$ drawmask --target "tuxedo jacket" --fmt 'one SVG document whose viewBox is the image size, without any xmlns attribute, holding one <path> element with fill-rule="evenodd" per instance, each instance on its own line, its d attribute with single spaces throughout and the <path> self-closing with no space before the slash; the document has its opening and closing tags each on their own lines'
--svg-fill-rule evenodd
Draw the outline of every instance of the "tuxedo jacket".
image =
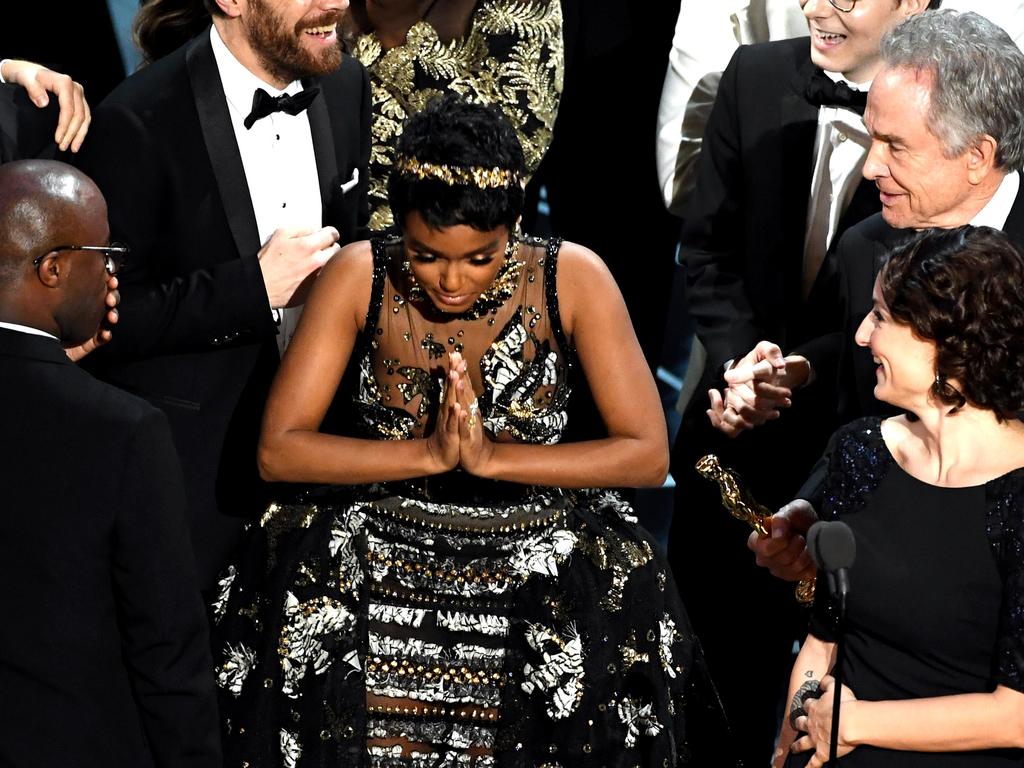
<svg viewBox="0 0 1024 768">
<path fill-rule="evenodd" d="M 0 642 L 0 765 L 16 767 L 220 766 L 218 723 L 207 628 L 185 520 L 181 476 L 164 415 L 144 401 L 98 381 L 69 361 L 60 345 L 53 340 L 0 328 L 0 421 L 4 424 L 0 452 L 0 475 L 5 497 L 0 509 L 0 601 L 4 607 Z"/>
<path fill-rule="evenodd" d="M 808 37 L 739 47 L 724 72 L 705 133 L 698 163 L 696 187 L 685 208 L 679 256 L 685 269 L 688 308 L 707 353 L 709 370 L 719 372 L 726 361 L 747 353 L 761 339 L 774 341 L 787 351 L 805 338 L 817 336 L 817 324 L 833 310 L 818 303 L 815 291 L 806 303 L 802 296 L 801 279 L 808 204 L 812 182 L 818 109 L 804 98 L 805 84 L 815 68 L 811 61 Z M 874 184 L 861 182 L 841 220 L 836 235 L 880 208 Z"/>
<path fill-rule="evenodd" d="M 54 140 L 59 114 L 58 100 L 52 96 L 48 105 L 41 109 L 31 102 L 25 90 L 20 85 L 0 84 L 0 164 L 21 159 L 43 158 L 52 159 L 57 155 L 57 147 Z"/>
<path fill-rule="evenodd" d="M 884 264 L 888 254 L 895 246 L 913 236 L 914 230 L 891 228 L 878 213 L 846 231 L 834 252 L 837 290 L 834 295 L 843 323 L 841 331 L 830 334 L 809 347 L 812 365 L 817 369 L 824 369 L 828 361 L 837 361 L 835 400 L 839 424 L 844 424 L 864 416 L 875 415 L 889 416 L 899 411 L 875 398 L 876 368 L 869 348 L 859 346 L 855 340 L 855 334 L 864 317 L 872 310 L 872 295 L 874 283 Z M 1022 184 L 1003 228 L 1004 233 L 1020 248 L 1024 250 L 1024 175 Z M 827 460 L 821 459 L 797 495 L 814 503 L 820 503 Z M 813 356 L 820 353 L 820 361 Z"/>
<path fill-rule="evenodd" d="M 242 523 L 226 515 L 259 516 L 263 497 L 256 467 L 256 448 L 263 405 L 278 359 L 276 328 L 256 255 L 262 244 L 209 35 L 205 32 L 180 49 L 129 77 L 96 109 L 89 137 L 78 158 L 79 165 L 96 181 L 108 201 L 112 238 L 126 242 L 132 249 L 120 276 L 122 302 L 113 341 L 88 359 L 86 365 L 100 377 L 147 399 L 167 414 L 184 471 L 191 526 L 203 587 L 210 587 L 236 539 Z M 343 244 L 362 236 L 367 222 L 366 184 L 370 142 L 370 89 L 364 68 L 346 55 L 336 73 L 305 83 L 321 88 L 308 110 L 325 222 L 338 228 Z M 341 187 L 358 170 L 360 183 L 346 192 Z"/>
</svg>

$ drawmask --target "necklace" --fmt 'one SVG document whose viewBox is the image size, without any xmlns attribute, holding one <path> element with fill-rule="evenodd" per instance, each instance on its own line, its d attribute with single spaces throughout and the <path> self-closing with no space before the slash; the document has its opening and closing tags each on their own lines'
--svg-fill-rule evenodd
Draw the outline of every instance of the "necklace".
<svg viewBox="0 0 1024 768">
<path fill-rule="evenodd" d="M 458 313 L 443 313 L 447 318 L 471 321 L 493 313 L 512 297 L 519 284 L 524 264 L 518 257 L 520 244 L 518 238 L 513 238 L 506 249 L 505 260 L 487 289 L 481 293 L 473 304 L 465 311 Z M 414 303 L 427 304 L 432 309 L 437 309 L 427 297 L 423 289 L 416 281 L 408 260 L 402 262 L 402 270 L 408 282 L 408 300 Z"/>
</svg>

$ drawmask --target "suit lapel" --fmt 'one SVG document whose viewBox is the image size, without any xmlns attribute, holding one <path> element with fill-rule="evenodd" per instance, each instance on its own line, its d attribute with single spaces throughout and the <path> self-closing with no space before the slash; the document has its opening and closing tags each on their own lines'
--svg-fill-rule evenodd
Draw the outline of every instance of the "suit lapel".
<svg viewBox="0 0 1024 768">
<path fill-rule="evenodd" d="M 327 97 L 325 88 L 321 86 L 319 93 L 307 110 L 308 118 L 320 187 L 323 215 L 326 222 L 326 211 L 332 200 L 334 192 L 333 188 L 338 174 L 333 132 L 327 106 Z M 303 82 L 303 86 L 308 87 L 317 85 L 316 81 Z"/>
<path fill-rule="evenodd" d="M 244 169 L 231 122 L 220 76 L 208 34 L 204 33 L 199 36 L 186 53 L 186 64 L 204 140 L 232 236 L 240 255 L 256 254 L 260 248 L 258 228 Z"/>
</svg>

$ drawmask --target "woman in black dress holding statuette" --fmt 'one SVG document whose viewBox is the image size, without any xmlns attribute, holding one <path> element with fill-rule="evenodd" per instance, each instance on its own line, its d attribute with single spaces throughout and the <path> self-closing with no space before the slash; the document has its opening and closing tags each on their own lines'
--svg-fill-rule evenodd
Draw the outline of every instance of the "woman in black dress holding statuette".
<svg viewBox="0 0 1024 768">
<path fill-rule="evenodd" d="M 857 343 L 869 347 L 877 365 L 876 397 L 907 412 L 889 419 L 867 418 L 848 425 L 832 438 L 823 519 L 842 519 L 852 528 L 857 546 L 846 610 L 845 656 L 838 755 L 842 768 L 894 766 L 912 768 L 1021 766 L 1024 755 L 1024 491 L 1024 426 L 1018 417 L 1024 410 L 1024 258 L 1002 233 L 983 227 L 923 232 L 891 255 L 874 287 L 873 309 L 857 330 Z M 835 612 L 821 583 L 808 637 L 793 668 L 790 693 L 798 735 L 791 764 L 822 766 L 828 759 L 834 682 L 829 673 L 835 658 Z M 820 684 L 821 698 L 810 697 Z"/>
</svg>

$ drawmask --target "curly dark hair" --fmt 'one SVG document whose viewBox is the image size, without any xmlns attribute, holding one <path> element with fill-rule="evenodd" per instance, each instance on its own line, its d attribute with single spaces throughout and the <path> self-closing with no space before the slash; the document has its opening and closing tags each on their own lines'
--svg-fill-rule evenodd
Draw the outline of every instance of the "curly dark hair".
<svg viewBox="0 0 1024 768">
<path fill-rule="evenodd" d="M 434 100 L 407 121 L 396 145 L 396 154 L 428 163 L 466 168 L 475 167 L 498 168 L 512 172 L 519 179 L 524 179 L 525 163 L 522 147 L 514 130 L 502 112 L 496 107 L 468 102 L 454 94 L 446 94 Z M 388 197 L 396 225 L 401 229 L 408 214 L 416 210 L 432 229 L 464 224 L 481 231 L 489 231 L 503 225 L 512 230 L 523 209 L 524 191 L 521 184 L 515 182 L 506 188 L 483 188 L 468 184 L 450 184 L 434 179 L 421 179 L 410 174 L 393 171 L 388 180 Z"/>
<path fill-rule="evenodd" d="M 936 380 L 931 393 L 941 402 L 960 408 L 966 403 L 994 412 L 999 419 L 1015 418 L 1024 410 L 1024 255 L 1002 232 L 986 227 L 965 227 L 943 230 L 924 230 L 893 251 L 881 273 L 881 292 L 893 319 L 910 327 L 916 337 L 935 343 Z"/>
</svg>

